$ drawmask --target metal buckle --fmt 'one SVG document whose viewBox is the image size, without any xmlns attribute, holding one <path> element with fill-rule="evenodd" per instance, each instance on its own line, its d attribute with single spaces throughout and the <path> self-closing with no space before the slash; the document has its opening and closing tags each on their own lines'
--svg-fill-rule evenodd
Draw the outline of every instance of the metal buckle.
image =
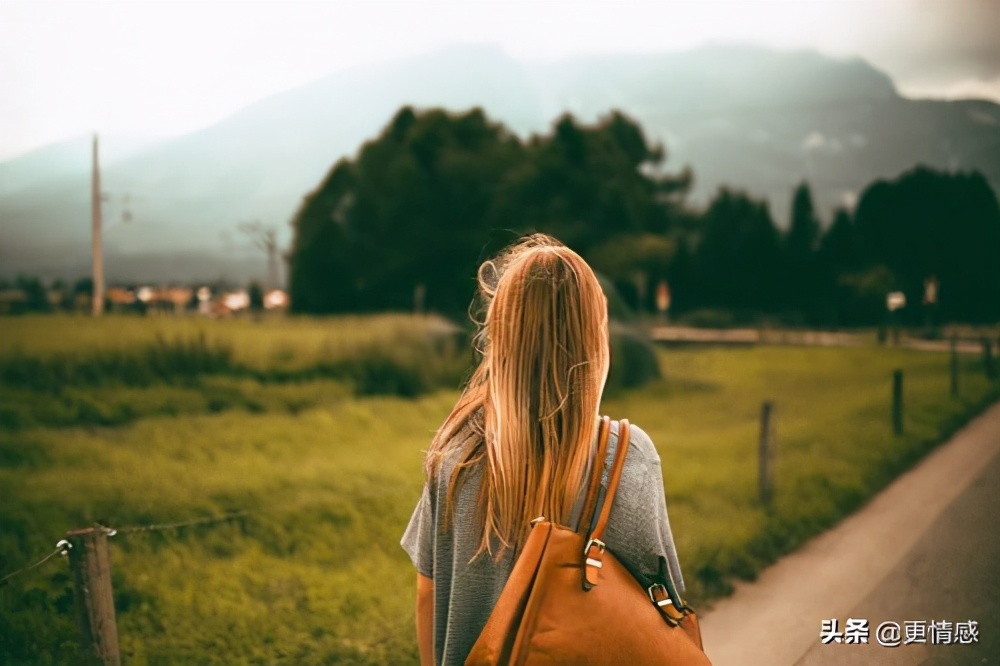
<svg viewBox="0 0 1000 666">
<path fill-rule="evenodd" d="M 675 627 L 679 625 L 686 615 L 685 611 L 677 606 L 672 599 L 666 586 L 660 583 L 653 583 L 647 590 L 648 595 L 652 603 L 659 608 L 664 618 L 669 625 Z M 666 598 L 661 600 L 657 600 L 654 591 L 658 588 L 663 593 Z M 673 611 L 680 614 L 678 617 L 672 616 L 668 608 L 672 606 L 675 610 Z"/>
<path fill-rule="evenodd" d="M 584 554 L 586 555 L 589 553 L 591 546 L 595 545 L 598 546 L 600 553 L 604 553 L 606 549 L 606 544 L 602 541 L 598 539 L 590 539 L 587 543 L 584 549 Z"/>
<path fill-rule="evenodd" d="M 658 606 L 672 605 L 673 603 L 665 586 L 660 583 L 653 583 L 647 590 L 648 595 L 652 603 Z M 666 598 L 661 600 L 657 600 L 653 591 L 658 587 Z"/>
</svg>

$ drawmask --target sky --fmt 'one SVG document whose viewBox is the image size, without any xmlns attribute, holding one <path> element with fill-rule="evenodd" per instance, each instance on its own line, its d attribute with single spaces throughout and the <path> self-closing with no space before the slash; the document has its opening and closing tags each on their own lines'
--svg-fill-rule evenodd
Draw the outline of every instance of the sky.
<svg viewBox="0 0 1000 666">
<path fill-rule="evenodd" d="M 711 43 L 755 44 L 782 50 L 810 48 L 835 57 L 861 56 L 893 77 L 902 95 L 941 98 L 976 97 L 1000 101 L 1000 0 L 664 0 L 639 2 L 595 0 L 466 1 L 213 0 L 0 0 L 0 161 L 55 142 L 94 132 L 136 138 L 160 138 L 187 133 L 218 121 L 258 99 L 317 80 L 333 71 L 425 53 L 456 43 L 495 43 L 520 60 L 549 60 L 587 54 L 679 51 Z"/>
</svg>

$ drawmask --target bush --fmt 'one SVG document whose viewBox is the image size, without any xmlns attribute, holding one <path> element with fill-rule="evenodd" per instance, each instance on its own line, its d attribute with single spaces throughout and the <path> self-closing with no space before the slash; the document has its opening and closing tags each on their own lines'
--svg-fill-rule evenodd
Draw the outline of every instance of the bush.
<svg viewBox="0 0 1000 666">
<path fill-rule="evenodd" d="M 333 379 L 341 379 L 350 382 L 358 395 L 394 395 L 404 397 L 415 397 L 443 387 L 458 388 L 468 364 L 456 354 L 454 345 L 430 336 L 423 340 L 399 340 L 393 344 L 373 344 L 346 358 L 321 366 L 319 373 Z"/>
<path fill-rule="evenodd" d="M 196 385 L 205 377 L 217 376 L 253 379 L 263 383 L 291 383 L 320 378 L 348 381 L 359 395 L 392 395 L 412 397 L 441 388 L 457 388 L 469 362 L 464 353 L 457 353 L 459 329 L 438 325 L 401 327 L 385 335 L 373 330 L 368 342 L 347 342 L 324 349 L 321 354 L 300 363 L 258 364 L 249 356 L 238 361 L 229 342 L 208 339 L 204 331 L 172 338 L 158 334 L 153 341 L 117 348 L 93 348 L 72 353 L 32 354 L 19 349 L 0 357 L 0 383 L 9 390 L 58 396 L 65 407 L 60 415 L 47 408 L 45 417 L 58 424 L 90 424 L 111 425 L 130 421 L 134 415 L 109 409 L 77 396 L 70 400 L 65 392 L 74 388 L 133 387 L 147 388 L 157 384 Z M 31 406 L 30 396 L 20 395 L 17 408 L 0 408 L 0 426 L 12 428 L 29 427 L 40 413 Z M 253 405 L 239 397 L 213 394 L 208 410 L 217 412 L 239 404 L 253 410 Z"/>
<path fill-rule="evenodd" d="M 233 369 L 231 349 L 222 345 L 210 345 L 203 334 L 194 338 L 169 340 L 159 335 L 153 343 L 127 350 L 113 349 L 96 350 L 82 354 L 56 354 L 46 359 L 18 352 L 0 359 L 0 382 L 8 386 L 44 391 L 59 392 L 64 386 L 84 386 L 91 387 L 115 384 L 134 386 L 148 386 L 159 381 L 174 381 L 180 379 L 192 379 L 202 374 L 222 372 Z"/>
<path fill-rule="evenodd" d="M 611 365 L 606 388 L 611 393 L 627 389 L 640 387 L 661 376 L 659 364 L 655 348 L 647 336 L 638 329 L 613 322 L 611 328 Z"/>
</svg>

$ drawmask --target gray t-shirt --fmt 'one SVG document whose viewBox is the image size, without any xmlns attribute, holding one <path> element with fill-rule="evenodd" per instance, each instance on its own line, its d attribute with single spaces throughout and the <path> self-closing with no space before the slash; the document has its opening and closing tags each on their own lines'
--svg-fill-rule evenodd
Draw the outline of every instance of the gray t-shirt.
<svg viewBox="0 0 1000 666">
<path fill-rule="evenodd" d="M 486 623 L 513 568 L 515 556 L 509 549 L 498 562 L 486 553 L 472 559 L 481 541 L 482 528 L 475 519 L 478 492 L 482 471 L 481 467 L 470 467 L 455 499 L 455 515 L 448 531 L 440 530 L 453 463 L 443 465 L 436 479 L 426 485 L 401 541 L 419 573 L 434 580 L 434 645 L 437 664 L 444 666 L 463 663 Z M 659 457 L 648 435 L 632 424 L 626 460 L 605 533 L 606 546 L 632 570 L 652 576 L 659 570 L 659 557 L 665 557 L 677 589 L 683 593 L 684 585 L 667 514 Z M 602 486 L 606 487 L 609 466 L 617 444 L 618 423 L 613 421 Z"/>
</svg>

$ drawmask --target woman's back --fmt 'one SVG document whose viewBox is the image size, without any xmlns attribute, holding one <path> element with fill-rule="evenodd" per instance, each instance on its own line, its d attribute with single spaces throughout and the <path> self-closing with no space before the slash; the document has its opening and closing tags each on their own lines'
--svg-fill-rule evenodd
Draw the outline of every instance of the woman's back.
<svg viewBox="0 0 1000 666">
<path fill-rule="evenodd" d="M 422 662 L 462 663 L 485 624 L 511 572 L 519 545 L 526 541 L 533 519 L 540 516 L 573 526 L 586 490 L 596 443 L 600 402 L 610 365 L 610 350 L 607 300 L 593 270 L 578 254 L 550 237 L 535 234 L 481 265 L 478 277 L 481 321 L 475 343 L 481 358 L 457 402 L 432 441 L 424 464 L 428 484 L 402 541 L 417 566 L 417 630 Z M 680 573 L 667 518 L 659 459 L 647 435 L 635 427 L 604 542 L 634 573 L 659 574 L 662 557 L 680 585 Z M 609 439 L 609 461 L 617 438 L 617 430 Z"/>
<path fill-rule="evenodd" d="M 446 500 L 456 459 L 444 460 L 435 479 L 428 483 L 401 542 L 421 574 L 434 580 L 434 640 L 436 663 L 441 664 L 461 664 L 482 630 L 500 595 L 514 565 L 516 548 L 506 550 L 498 560 L 478 551 L 483 530 L 477 509 L 483 466 L 473 465 L 464 470 L 453 503 L 453 516 L 446 520 Z M 659 457 L 649 437 L 633 424 L 622 478 L 612 508 L 605 539 L 608 549 L 634 570 L 654 577 L 659 567 L 659 557 L 665 558 L 675 581 L 683 589 L 682 577 L 666 511 Z M 618 424 L 613 421 L 605 470 L 613 458 L 617 442 Z M 575 526 L 582 501 L 578 501 L 569 523 Z M 605 472 L 602 485 L 608 484 Z"/>
</svg>

